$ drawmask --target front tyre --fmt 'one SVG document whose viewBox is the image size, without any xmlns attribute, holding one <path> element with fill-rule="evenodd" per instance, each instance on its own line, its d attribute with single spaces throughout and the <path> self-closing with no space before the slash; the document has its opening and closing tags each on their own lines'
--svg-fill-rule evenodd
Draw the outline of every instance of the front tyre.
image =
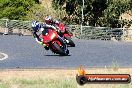
<svg viewBox="0 0 132 88">
<path fill-rule="evenodd" d="M 55 48 L 57 53 L 63 56 L 65 56 L 69 54 L 69 50 L 67 49 L 66 51 L 61 48 L 57 43 L 53 43 L 54 48 Z"/>
</svg>

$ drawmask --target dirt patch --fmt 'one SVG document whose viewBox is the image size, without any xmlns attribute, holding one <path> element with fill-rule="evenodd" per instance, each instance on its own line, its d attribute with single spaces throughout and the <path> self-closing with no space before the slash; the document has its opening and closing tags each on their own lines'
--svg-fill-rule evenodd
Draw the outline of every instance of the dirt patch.
<svg viewBox="0 0 132 88">
<path fill-rule="evenodd" d="M 118 18 L 121 20 L 126 20 L 131 21 L 132 19 L 132 11 L 128 11 L 124 13 Z M 128 28 L 132 29 L 132 23 L 129 27 L 125 25 L 124 27 L 125 29 L 125 27 Z"/>
</svg>

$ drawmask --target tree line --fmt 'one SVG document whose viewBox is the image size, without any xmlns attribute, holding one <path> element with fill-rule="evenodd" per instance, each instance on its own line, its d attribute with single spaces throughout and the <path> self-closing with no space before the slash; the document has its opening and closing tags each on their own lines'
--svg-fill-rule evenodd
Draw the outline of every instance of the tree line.
<svg viewBox="0 0 132 88">
<path fill-rule="evenodd" d="M 120 15 L 125 12 L 130 11 L 132 12 L 132 0 L 84 0 L 84 6 L 83 10 L 84 14 L 84 18 L 83 21 L 81 20 L 81 16 L 82 0 L 52 0 L 52 6 L 55 10 L 55 12 L 50 14 L 55 16 L 57 20 L 58 19 L 59 19 L 69 24 L 79 24 L 82 22 L 84 26 L 85 25 L 96 26 L 116 27 L 121 27 L 127 24 L 128 25 L 132 23 L 132 21 L 124 20 L 119 20 Z M 34 20 L 32 19 L 38 20 L 42 20 L 42 19 L 45 15 L 49 15 L 49 13 L 47 9 L 42 6 L 40 6 L 41 2 L 38 0 L 0 0 L 0 18 L 7 18 L 13 20 Z"/>
<path fill-rule="evenodd" d="M 83 25 L 98 26 L 115 27 L 119 27 L 123 26 L 127 24 L 131 24 L 132 22 L 132 21 L 123 20 L 119 20 L 119 16 L 120 17 L 122 13 L 124 13 L 128 11 L 132 11 L 132 0 L 84 0 L 84 9 L 83 8 L 84 14 Z M 60 9 L 64 9 L 66 12 L 68 16 L 67 21 L 69 21 L 71 23 L 80 24 L 82 22 L 81 17 L 81 9 L 83 4 L 82 2 L 83 0 L 53 0 L 53 5 L 55 9 L 60 8 Z"/>
</svg>

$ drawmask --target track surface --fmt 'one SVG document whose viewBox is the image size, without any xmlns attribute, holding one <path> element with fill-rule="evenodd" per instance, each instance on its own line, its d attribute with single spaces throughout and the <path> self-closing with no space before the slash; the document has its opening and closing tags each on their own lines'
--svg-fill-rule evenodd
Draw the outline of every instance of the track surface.
<svg viewBox="0 0 132 88">
<path fill-rule="evenodd" d="M 75 48 L 69 47 L 70 53 L 70 55 L 68 56 L 59 56 L 54 54 L 50 51 L 46 51 L 41 45 L 37 44 L 33 38 L 34 37 L 29 36 L 25 36 L 9 35 L 0 35 L 0 52 L 8 54 L 8 56 L 9 58 L 2 61 L 0 61 L 0 66 L 1 70 L 3 68 L 76 68 L 81 65 L 82 65 L 85 67 L 101 67 L 113 65 L 112 64 L 113 61 L 118 63 L 117 64 L 121 67 L 132 67 L 132 43 L 118 42 L 107 41 L 91 40 L 80 40 L 74 39 L 75 44 L 76 42 L 76 46 Z"/>
</svg>

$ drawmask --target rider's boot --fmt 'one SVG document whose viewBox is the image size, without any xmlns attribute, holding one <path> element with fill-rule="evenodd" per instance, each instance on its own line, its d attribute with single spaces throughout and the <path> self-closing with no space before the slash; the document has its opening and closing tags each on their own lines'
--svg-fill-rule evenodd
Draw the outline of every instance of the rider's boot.
<svg viewBox="0 0 132 88">
<path fill-rule="evenodd" d="M 47 50 L 49 50 L 49 47 L 45 44 L 43 44 L 44 48 Z"/>
</svg>

